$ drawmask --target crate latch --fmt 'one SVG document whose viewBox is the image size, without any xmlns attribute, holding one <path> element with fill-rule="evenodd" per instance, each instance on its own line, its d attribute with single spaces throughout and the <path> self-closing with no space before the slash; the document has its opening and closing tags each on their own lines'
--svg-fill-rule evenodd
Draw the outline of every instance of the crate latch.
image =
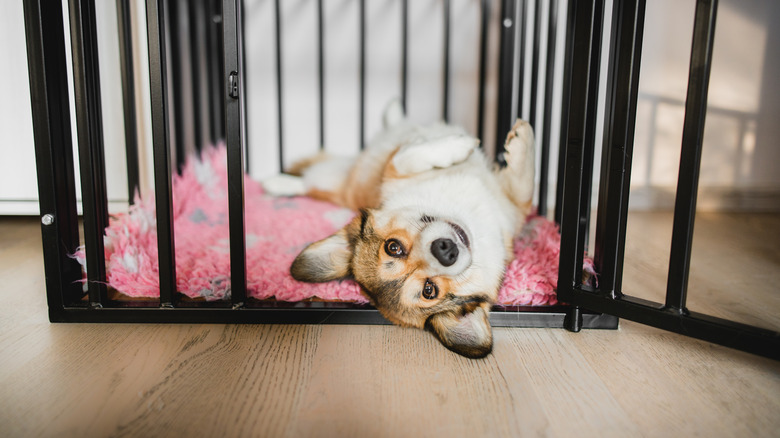
<svg viewBox="0 0 780 438">
<path fill-rule="evenodd" d="M 231 72 L 228 79 L 229 85 L 228 93 L 231 98 L 238 99 L 239 97 L 239 78 L 237 72 Z"/>
</svg>

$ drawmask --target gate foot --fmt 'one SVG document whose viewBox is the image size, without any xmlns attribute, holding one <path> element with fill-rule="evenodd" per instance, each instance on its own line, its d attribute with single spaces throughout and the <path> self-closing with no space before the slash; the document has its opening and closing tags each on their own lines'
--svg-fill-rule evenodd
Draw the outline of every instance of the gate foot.
<svg viewBox="0 0 780 438">
<path fill-rule="evenodd" d="M 582 328 L 583 324 L 583 319 L 582 315 L 581 308 L 577 306 L 572 306 L 568 311 L 564 319 L 564 328 L 572 332 L 580 332 Z"/>
</svg>

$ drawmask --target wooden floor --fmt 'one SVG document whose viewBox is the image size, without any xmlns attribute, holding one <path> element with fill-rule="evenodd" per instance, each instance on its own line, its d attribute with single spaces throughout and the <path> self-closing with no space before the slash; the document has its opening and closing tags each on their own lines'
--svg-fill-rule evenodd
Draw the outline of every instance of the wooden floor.
<svg viewBox="0 0 780 438">
<path fill-rule="evenodd" d="M 425 332 L 389 326 L 121 325 L 50 324 L 47 319 L 39 225 L 35 219 L 0 218 L 0 429 L 0 437 L 66 436 L 215 437 L 272 436 L 599 436 L 659 436 L 768 437 L 780 434 L 780 363 L 625 321 L 617 331 L 586 331 L 576 334 L 554 329 L 495 329 L 495 353 L 483 360 L 468 360 L 449 352 Z M 691 282 L 691 305 L 697 309 L 779 329 L 780 322 L 780 216 L 703 214 L 698 219 Z M 625 290 L 657 301 L 664 286 L 672 217 L 666 213 L 637 213 L 630 216 Z"/>
</svg>

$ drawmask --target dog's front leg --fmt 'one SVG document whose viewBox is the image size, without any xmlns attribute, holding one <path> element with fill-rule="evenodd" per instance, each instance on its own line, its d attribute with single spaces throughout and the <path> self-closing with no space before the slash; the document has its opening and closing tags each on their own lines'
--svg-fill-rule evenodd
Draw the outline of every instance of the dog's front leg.
<svg viewBox="0 0 780 438">
<path fill-rule="evenodd" d="M 475 138 L 463 135 L 455 135 L 406 144 L 400 148 L 392 158 L 392 163 L 398 175 L 410 175 L 438 168 L 446 168 L 465 161 L 478 145 L 479 141 Z"/>
</svg>

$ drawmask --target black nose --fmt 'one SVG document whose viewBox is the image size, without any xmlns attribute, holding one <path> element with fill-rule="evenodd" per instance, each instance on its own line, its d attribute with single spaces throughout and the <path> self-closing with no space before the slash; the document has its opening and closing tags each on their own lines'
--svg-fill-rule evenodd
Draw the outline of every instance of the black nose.
<svg viewBox="0 0 780 438">
<path fill-rule="evenodd" d="M 434 241 L 431 245 L 431 251 L 434 256 L 443 266 L 448 267 L 454 264 L 457 260 L 459 253 L 457 245 L 453 240 L 446 238 L 441 238 Z"/>
</svg>

